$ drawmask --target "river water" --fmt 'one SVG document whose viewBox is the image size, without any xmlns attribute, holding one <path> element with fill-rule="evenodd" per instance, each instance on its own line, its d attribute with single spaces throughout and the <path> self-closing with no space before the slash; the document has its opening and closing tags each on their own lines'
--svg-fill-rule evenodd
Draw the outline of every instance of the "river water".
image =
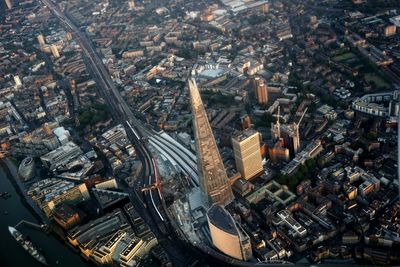
<svg viewBox="0 0 400 267">
<path fill-rule="evenodd" d="M 0 192 L 6 191 L 10 193 L 11 197 L 7 199 L 0 198 L 0 266 L 3 267 L 36 267 L 43 266 L 34 260 L 12 237 L 9 233 L 8 226 L 15 226 L 19 221 L 24 220 L 37 223 L 37 219 L 32 214 L 29 208 L 24 203 L 11 182 L 12 177 L 7 177 L 6 173 L 0 165 Z M 88 263 L 62 241 L 57 239 L 52 235 L 48 235 L 40 231 L 29 228 L 25 226 L 20 226 L 19 229 L 24 235 L 28 235 L 37 247 L 42 249 L 47 261 L 50 266 L 81 267 L 93 266 Z M 3 213 L 7 210 L 8 214 Z M 15 172 L 14 169 L 9 171 Z M 56 263 L 58 260 L 58 266 Z"/>
</svg>

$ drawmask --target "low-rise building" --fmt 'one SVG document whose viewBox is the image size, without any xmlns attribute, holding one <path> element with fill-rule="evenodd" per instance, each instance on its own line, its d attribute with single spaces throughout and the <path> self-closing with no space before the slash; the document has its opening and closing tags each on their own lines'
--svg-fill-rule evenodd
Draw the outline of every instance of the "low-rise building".
<svg viewBox="0 0 400 267">
<path fill-rule="evenodd" d="M 75 183 L 59 179 L 49 178 L 50 179 L 45 179 L 35 183 L 31 186 L 27 193 L 37 205 L 46 215 L 48 217 L 52 217 L 54 210 L 57 204 L 64 202 L 74 204 L 86 200 L 90 198 L 86 185 L 84 183 L 77 185 Z"/>
<path fill-rule="evenodd" d="M 78 223 L 80 222 L 80 218 L 79 214 L 75 210 L 65 203 L 60 203 L 55 207 L 53 215 L 54 220 L 63 228 L 65 229 L 69 229 L 74 226 Z"/>
<path fill-rule="evenodd" d="M 41 160 L 44 165 L 51 170 L 53 170 L 83 154 L 83 152 L 80 148 L 79 146 L 72 142 L 69 142 L 64 145 L 55 149 L 55 150 L 51 151 L 48 153 L 40 157 Z"/>
</svg>

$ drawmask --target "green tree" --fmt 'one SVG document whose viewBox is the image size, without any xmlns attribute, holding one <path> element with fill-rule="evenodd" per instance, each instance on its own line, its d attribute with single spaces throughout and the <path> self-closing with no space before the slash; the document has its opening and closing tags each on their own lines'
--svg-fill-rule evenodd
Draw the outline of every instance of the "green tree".
<svg viewBox="0 0 400 267">
<path fill-rule="evenodd" d="M 305 164 L 310 172 L 312 170 L 316 167 L 316 162 L 313 158 L 309 158 L 311 159 L 306 160 Z"/>
<path fill-rule="evenodd" d="M 377 139 L 377 134 L 373 132 L 369 132 L 366 134 L 366 138 L 369 140 L 373 141 Z"/>
<path fill-rule="evenodd" d="M 268 113 L 264 113 L 261 117 L 255 124 L 256 127 L 269 127 L 271 124 L 276 122 L 276 118 L 270 114 Z"/>
</svg>

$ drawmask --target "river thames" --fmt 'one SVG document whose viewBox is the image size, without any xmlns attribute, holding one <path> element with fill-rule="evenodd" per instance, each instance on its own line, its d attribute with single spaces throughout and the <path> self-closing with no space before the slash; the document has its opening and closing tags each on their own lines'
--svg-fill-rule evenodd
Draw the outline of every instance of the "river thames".
<svg viewBox="0 0 400 267">
<path fill-rule="evenodd" d="M 8 226 L 15 226 L 19 221 L 24 220 L 37 223 L 38 221 L 33 215 L 29 209 L 15 189 L 11 181 L 12 177 L 8 177 L 5 169 L 0 164 L 0 192 L 8 192 L 12 195 L 7 199 L 0 198 L 0 267 L 26 266 L 33 267 L 42 265 L 34 260 L 12 237 L 8 230 Z M 29 236 L 34 244 L 43 251 L 49 266 L 62 266 L 87 267 L 92 265 L 88 263 L 62 241 L 57 239 L 52 235 L 43 233 L 43 232 L 29 228 L 21 225 L 18 229 L 25 235 Z M 15 175 L 15 173 L 8 173 L 10 175 Z M 16 170 L 10 170 L 12 172 Z"/>
</svg>

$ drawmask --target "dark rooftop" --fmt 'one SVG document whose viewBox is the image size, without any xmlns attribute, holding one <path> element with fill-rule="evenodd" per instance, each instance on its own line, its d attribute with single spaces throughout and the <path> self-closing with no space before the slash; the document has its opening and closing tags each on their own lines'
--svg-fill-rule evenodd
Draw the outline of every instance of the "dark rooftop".
<svg viewBox="0 0 400 267">
<path fill-rule="evenodd" d="M 66 204 L 64 203 L 60 203 L 62 204 L 57 205 L 54 212 L 54 216 L 58 217 L 59 218 L 64 221 L 67 221 L 68 219 L 76 214 L 76 211 L 72 208 Z"/>
<path fill-rule="evenodd" d="M 238 231 L 237 230 L 233 219 L 229 213 L 221 206 L 215 204 L 207 211 L 207 215 L 209 219 L 210 223 L 222 230 L 234 235 L 238 235 Z"/>
</svg>

